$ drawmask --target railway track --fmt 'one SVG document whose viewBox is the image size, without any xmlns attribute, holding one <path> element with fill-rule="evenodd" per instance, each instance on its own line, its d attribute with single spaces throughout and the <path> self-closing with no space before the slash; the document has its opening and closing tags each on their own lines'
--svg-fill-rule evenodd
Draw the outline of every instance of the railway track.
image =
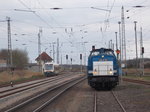
<svg viewBox="0 0 150 112">
<path fill-rule="evenodd" d="M 95 90 L 94 95 L 94 108 L 93 112 L 97 112 L 97 94 Z"/>
<path fill-rule="evenodd" d="M 36 87 L 44 85 L 50 83 L 50 84 L 55 82 L 61 80 L 67 76 L 67 77 L 71 77 L 73 75 L 68 76 L 70 75 L 63 75 L 61 76 L 54 77 L 47 79 L 46 79 L 36 82 L 24 85 L 12 88 L 7 89 L 5 90 L 1 90 L 0 93 L 0 98 L 3 98 L 8 96 L 13 95 L 16 93 L 22 92 Z"/>
<path fill-rule="evenodd" d="M 127 112 L 126 111 L 124 107 L 121 102 L 120 102 L 118 98 L 113 91 L 113 89 L 111 92 L 115 99 L 119 105 L 123 112 Z"/>
<path fill-rule="evenodd" d="M 122 112 L 126 112 L 126 111 L 124 107 L 121 103 L 118 98 L 113 91 L 112 89 L 111 91 L 110 91 L 115 100 L 120 107 L 122 111 Z M 98 99 L 97 95 L 97 91 L 95 91 L 94 94 L 94 107 L 93 112 L 99 112 L 97 106 L 98 108 L 98 103 L 97 99 Z"/>
<path fill-rule="evenodd" d="M 51 88 L 43 93 L 40 94 L 23 102 L 5 111 L 6 112 L 21 112 L 19 111 L 23 112 L 27 111 L 38 112 L 44 111 L 45 108 L 49 105 L 57 98 L 62 94 L 69 90 L 72 87 L 78 83 L 86 79 L 86 77 L 80 76 L 80 77 L 64 82 Z"/>
</svg>

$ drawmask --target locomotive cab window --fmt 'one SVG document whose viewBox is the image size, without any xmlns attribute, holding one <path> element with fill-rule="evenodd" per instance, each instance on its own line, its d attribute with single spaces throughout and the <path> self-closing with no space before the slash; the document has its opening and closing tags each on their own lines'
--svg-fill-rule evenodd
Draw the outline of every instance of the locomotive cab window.
<svg viewBox="0 0 150 112">
<path fill-rule="evenodd" d="M 115 54 L 111 51 L 107 51 L 103 54 L 112 55 L 113 55 Z"/>
<path fill-rule="evenodd" d="M 95 51 L 91 53 L 91 56 L 95 56 L 101 54 L 97 51 Z"/>
</svg>

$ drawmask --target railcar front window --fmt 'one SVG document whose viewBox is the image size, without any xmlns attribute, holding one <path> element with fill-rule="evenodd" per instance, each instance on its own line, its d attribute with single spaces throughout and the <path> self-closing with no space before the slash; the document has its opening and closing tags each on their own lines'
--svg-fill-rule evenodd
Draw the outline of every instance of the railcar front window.
<svg viewBox="0 0 150 112">
<path fill-rule="evenodd" d="M 52 65 L 48 64 L 50 65 L 45 65 L 45 69 L 48 70 L 52 70 L 53 69 L 53 65 Z"/>
</svg>

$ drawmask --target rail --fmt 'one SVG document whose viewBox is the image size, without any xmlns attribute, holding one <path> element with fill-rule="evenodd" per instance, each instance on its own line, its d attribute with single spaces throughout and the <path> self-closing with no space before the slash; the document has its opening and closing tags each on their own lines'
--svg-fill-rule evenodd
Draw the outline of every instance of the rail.
<svg viewBox="0 0 150 112">
<path fill-rule="evenodd" d="M 114 93 L 113 90 L 111 92 L 113 95 L 115 99 L 121 108 L 123 112 L 126 112 L 125 108 L 123 106 L 117 97 Z"/>
<path fill-rule="evenodd" d="M 75 85 L 81 81 L 87 78 L 82 76 L 78 77 L 80 78 L 77 78 L 70 80 L 66 82 L 64 82 L 51 88 L 48 90 L 40 94 L 25 101 L 5 111 L 6 112 L 10 112 L 15 111 L 22 108 L 23 107 L 28 104 L 37 99 L 43 98 L 41 97 L 43 96 L 54 90 L 64 86 L 65 85 L 71 83 L 71 82 L 76 80 L 76 82 L 72 84 L 68 87 L 64 89 L 53 97 L 44 103 L 43 103 L 35 109 L 34 108 L 34 112 L 38 112 L 45 108 L 45 107 L 53 101 L 62 94 L 66 91 L 70 89 L 69 88 L 73 87 Z"/>
<path fill-rule="evenodd" d="M 60 80 L 66 77 L 67 76 L 68 78 L 69 75 L 62 75 L 64 76 L 54 77 L 50 79 L 44 80 L 37 82 L 25 85 L 14 88 L 9 89 L 2 91 L 0 91 L 0 95 L 1 93 L 0 98 L 2 98 L 12 95 L 16 93 L 23 92 L 23 91 L 31 89 L 36 87 L 41 86 L 48 83 L 51 83 L 57 80 Z"/>
<path fill-rule="evenodd" d="M 97 112 L 97 92 L 95 90 L 94 95 L 94 108 L 93 112 Z"/>
</svg>

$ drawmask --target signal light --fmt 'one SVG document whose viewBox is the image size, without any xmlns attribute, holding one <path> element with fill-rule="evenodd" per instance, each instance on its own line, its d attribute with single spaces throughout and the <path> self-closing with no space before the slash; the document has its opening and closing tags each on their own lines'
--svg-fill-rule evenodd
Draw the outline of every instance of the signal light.
<svg viewBox="0 0 150 112">
<path fill-rule="evenodd" d="M 68 55 L 66 55 L 66 59 L 68 60 Z"/>
<path fill-rule="evenodd" d="M 142 54 L 144 54 L 144 47 L 142 47 Z"/>
<path fill-rule="evenodd" d="M 120 54 L 120 50 L 117 49 L 116 52 L 118 54 Z"/>
<path fill-rule="evenodd" d="M 80 60 L 82 60 L 82 54 L 80 54 Z"/>
</svg>

